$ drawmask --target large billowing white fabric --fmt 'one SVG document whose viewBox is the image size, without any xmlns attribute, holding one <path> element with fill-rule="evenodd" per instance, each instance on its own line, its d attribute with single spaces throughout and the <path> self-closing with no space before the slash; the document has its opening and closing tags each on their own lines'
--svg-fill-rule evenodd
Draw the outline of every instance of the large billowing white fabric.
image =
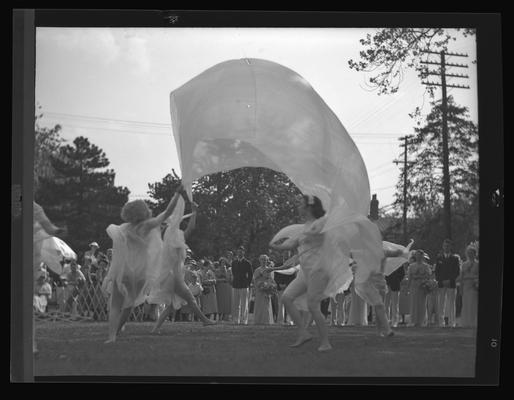
<svg viewBox="0 0 514 400">
<path fill-rule="evenodd" d="M 77 256 L 75 252 L 62 240 L 56 237 L 52 236 L 43 240 L 41 244 L 41 261 L 45 263 L 52 271 L 60 275 L 63 273 L 63 267 L 61 263 L 63 258 L 68 259 L 72 259 L 77 260 Z"/>
<path fill-rule="evenodd" d="M 180 161 L 183 182 L 190 195 L 192 181 L 208 174 L 245 167 L 264 167 L 285 173 L 304 194 L 313 194 L 320 198 L 327 213 L 322 230 L 325 236 L 320 262 L 330 277 L 329 287 L 349 276 L 348 256 L 356 258 L 360 268 L 368 272 L 359 274 L 366 278 L 370 271 L 378 271 L 383 254 L 380 233 L 377 227 L 367 219 L 370 197 L 369 183 L 366 168 L 357 147 L 337 117 L 305 79 L 290 69 L 270 61 L 259 59 L 241 59 L 222 62 L 205 71 L 171 93 L 170 102 L 173 132 Z"/>
</svg>

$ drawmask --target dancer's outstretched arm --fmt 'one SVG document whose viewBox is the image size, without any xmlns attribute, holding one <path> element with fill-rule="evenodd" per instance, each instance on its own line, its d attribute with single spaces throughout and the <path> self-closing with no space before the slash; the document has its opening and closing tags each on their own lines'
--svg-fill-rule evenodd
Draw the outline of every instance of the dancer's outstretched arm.
<svg viewBox="0 0 514 400">
<path fill-rule="evenodd" d="M 296 254 L 285 261 L 281 266 L 275 267 L 267 267 L 270 269 L 274 271 L 289 269 L 293 267 L 299 263 L 299 256 L 300 255 Z"/>
<path fill-rule="evenodd" d="M 176 206 L 178 200 L 180 196 L 184 190 L 182 183 L 181 182 L 176 190 L 174 195 L 165 211 L 155 217 L 151 218 L 146 222 L 146 226 L 149 231 L 154 228 L 160 226 L 166 219 L 170 217 L 174 210 Z"/>
<path fill-rule="evenodd" d="M 196 222 L 196 218 L 198 206 L 195 202 L 191 202 L 192 206 L 192 214 L 187 227 L 185 231 L 184 232 L 184 236 L 186 240 L 194 229 Z"/>
<path fill-rule="evenodd" d="M 291 250 L 297 248 L 299 245 L 298 239 L 295 239 L 292 243 L 286 244 L 281 243 L 286 240 L 288 239 L 286 238 L 282 238 L 273 243 L 274 242 L 269 242 L 269 247 L 276 250 Z"/>
</svg>

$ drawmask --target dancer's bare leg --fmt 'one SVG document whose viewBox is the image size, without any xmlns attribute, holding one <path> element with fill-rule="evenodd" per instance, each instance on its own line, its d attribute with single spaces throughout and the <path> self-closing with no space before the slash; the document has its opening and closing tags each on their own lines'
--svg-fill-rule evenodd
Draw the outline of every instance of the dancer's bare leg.
<svg viewBox="0 0 514 400">
<path fill-rule="evenodd" d="M 128 319 L 132 310 L 132 307 L 131 307 L 123 309 L 123 310 L 120 317 L 117 330 L 116 335 L 119 335 L 122 330 L 123 330 L 124 326 Z"/>
<path fill-rule="evenodd" d="M 379 334 L 386 336 L 393 336 L 394 334 L 391 328 L 386 314 L 385 307 L 383 304 L 379 304 L 374 307 L 375 309 L 375 313 L 377 320 L 377 327 L 379 331 Z"/>
<path fill-rule="evenodd" d="M 303 318 L 298 309 L 294 304 L 294 300 L 307 291 L 307 287 L 305 282 L 297 277 L 286 288 L 282 296 L 282 301 L 288 314 L 295 324 L 297 328 L 298 337 L 295 343 L 289 346 L 292 347 L 297 347 L 312 339 L 312 335 L 308 331 Z"/>
<path fill-rule="evenodd" d="M 297 327 L 297 333 L 298 337 L 295 343 L 289 346 L 291 347 L 297 347 L 308 341 L 312 339 L 312 335 L 308 332 L 306 322 L 295 305 L 294 304 L 294 299 L 290 298 L 287 294 L 284 294 L 283 299 L 283 303 L 289 316 L 290 316 L 294 323 Z"/>
<path fill-rule="evenodd" d="M 304 313 L 305 329 L 308 329 L 312 324 L 314 320 L 312 314 L 308 311 Z"/>
<path fill-rule="evenodd" d="M 325 318 L 321 311 L 321 307 L 320 302 L 317 298 L 313 298 L 308 300 L 308 304 L 309 310 L 316 324 L 320 338 L 320 345 L 318 349 L 320 351 L 327 351 L 332 349 L 328 339 L 328 328 L 326 323 Z"/>
<path fill-rule="evenodd" d="M 167 305 L 165 309 L 161 312 L 158 319 L 151 332 L 153 333 L 159 330 L 159 329 L 169 315 L 172 310 L 174 310 L 172 305 L 170 304 L 171 305 Z"/>
<path fill-rule="evenodd" d="M 111 303 L 109 309 L 109 335 L 108 340 L 104 343 L 110 343 L 115 342 L 117 333 L 119 328 L 120 319 L 122 315 L 122 309 L 124 297 L 118 289 L 115 281 L 112 286 Z"/>
<path fill-rule="evenodd" d="M 175 293 L 186 301 L 188 306 L 190 306 L 196 316 L 202 321 L 204 325 L 213 325 L 217 323 L 211 320 L 204 315 L 197 304 L 191 292 L 188 288 L 183 281 L 177 281 L 175 284 Z"/>
</svg>

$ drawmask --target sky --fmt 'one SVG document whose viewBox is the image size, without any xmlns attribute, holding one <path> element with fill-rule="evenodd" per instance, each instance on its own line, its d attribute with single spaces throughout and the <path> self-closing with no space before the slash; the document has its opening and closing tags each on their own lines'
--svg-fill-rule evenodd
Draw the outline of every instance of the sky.
<svg viewBox="0 0 514 400">
<path fill-rule="evenodd" d="M 427 113 L 430 99 L 415 72 L 407 70 L 399 91 L 391 95 L 379 95 L 365 86 L 369 74 L 349 69 L 348 60 L 357 60 L 362 47 L 358 41 L 376 29 L 338 28 L 36 28 L 36 101 L 44 115 L 39 124 L 49 127 L 62 125 L 61 136 L 70 144 L 76 136 L 84 136 L 103 150 L 116 174 L 115 184 L 128 187 L 131 199 L 147 197 L 148 184 L 159 181 L 174 168 L 180 175 L 180 169 L 171 127 L 169 96 L 171 92 L 213 65 L 230 59 L 261 58 L 281 64 L 293 70 L 306 79 L 338 117 L 358 147 L 368 171 L 371 193 L 376 194 L 381 207 L 392 204 L 400 168 L 392 162 L 401 156 L 400 137 L 414 133 L 415 122 L 407 115 L 420 105 Z M 449 78 L 448 83 L 469 84 L 470 90 L 449 89 L 448 94 L 453 95 L 457 103 L 469 107 L 471 119 L 478 124 L 476 65 L 471 63 L 476 57 L 476 43 L 473 37 L 460 37 L 449 46 L 450 51 L 469 54 L 469 58 L 450 57 L 448 62 L 469 64 L 467 71 L 459 68 L 452 73 L 466 73 L 470 79 Z M 438 61 L 438 56 L 431 56 L 429 60 Z M 438 88 L 436 98 L 442 97 Z"/>
</svg>

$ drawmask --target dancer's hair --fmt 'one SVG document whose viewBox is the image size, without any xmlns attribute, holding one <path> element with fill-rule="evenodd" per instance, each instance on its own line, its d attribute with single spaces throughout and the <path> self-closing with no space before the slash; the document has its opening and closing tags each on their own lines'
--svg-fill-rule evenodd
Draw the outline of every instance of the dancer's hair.
<svg viewBox="0 0 514 400">
<path fill-rule="evenodd" d="M 147 204 L 142 200 L 135 200 L 126 203 L 123 207 L 121 211 L 121 217 L 123 221 L 130 223 L 138 223 L 142 221 L 151 217 L 151 212 Z"/>
<path fill-rule="evenodd" d="M 311 210 L 312 215 L 317 219 L 325 215 L 326 212 L 323 208 L 321 201 L 318 197 L 310 195 L 303 195 L 303 199 L 307 207 L 309 207 Z"/>
<path fill-rule="evenodd" d="M 266 259 L 264 260 L 269 261 L 269 257 L 265 254 L 261 254 L 258 259 L 259 259 L 259 263 L 261 259 Z"/>
</svg>

